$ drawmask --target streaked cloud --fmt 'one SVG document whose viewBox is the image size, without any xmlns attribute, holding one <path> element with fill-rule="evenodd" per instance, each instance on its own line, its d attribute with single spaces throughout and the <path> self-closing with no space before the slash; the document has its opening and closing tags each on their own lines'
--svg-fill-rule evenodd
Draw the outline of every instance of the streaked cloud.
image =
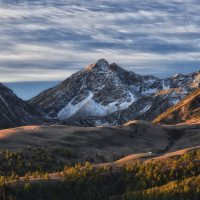
<svg viewBox="0 0 200 200">
<path fill-rule="evenodd" d="M 178 72 L 187 73 L 200 69 L 200 7 L 197 0 L 164 0 L 160 1 L 156 0 L 148 1 L 130 0 L 116 1 L 94 0 L 88 1 L 84 0 L 80 1 L 76 0 L 71 1 L 63 0 L 54 1 L 50 0 L 0 0 L 0 6 L 0 82 L 25 81 L 39 81 L 60 80 L 64 79 L 72 73 L 101 58 L 105 58 L 110 62 L 115 62 L 130 70 L 140 73 L 151 73 L 160 76 L 166 76 Z"/>
</svg>

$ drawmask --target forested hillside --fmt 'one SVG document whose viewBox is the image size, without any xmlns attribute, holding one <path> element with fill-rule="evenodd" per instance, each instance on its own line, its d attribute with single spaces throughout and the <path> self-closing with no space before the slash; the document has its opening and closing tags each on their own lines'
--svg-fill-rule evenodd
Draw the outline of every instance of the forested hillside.
<svg viewBox="0 0 200 200">
<path fill-rule="evenodd" d="M 51 200 L 62 200 L 66 199 L 73 200 L 105 200 L 103 199 L 117 200 L 121 199 L 128 200 L 136 199 L 141 200 L 143 199 L 148 200 L 172 200 L 180 199 L 183 200 L 196 200 L 200 198 L 200 150 L 196 150 L 182 155 L 178 155 L 167 158 L 158 159 L 154 159 L 144 162 L 137 162 L 116 167 L 109 165 L 101 165 L 101 167 L 93 166 L 87 161 L 84 165 L 78 164 L 74 166 L 65 166 L 62 172 L 51 174 L 47 173 L 43 170 L 30 173 L 28 168 L 22 179 L 16 174 L 18 171 L 11 167 L 10 170 L 6 172 L 7 176 L 1 176 L 0 199 L 9 200 L 33 200 L 42 200 L 46 199 Z M 8 151 L 5 157 L 7 161 L 4 161 L 3 165 L 8 165 L 12 162 L 13 158 L 9 156 Z"/>
</svg>

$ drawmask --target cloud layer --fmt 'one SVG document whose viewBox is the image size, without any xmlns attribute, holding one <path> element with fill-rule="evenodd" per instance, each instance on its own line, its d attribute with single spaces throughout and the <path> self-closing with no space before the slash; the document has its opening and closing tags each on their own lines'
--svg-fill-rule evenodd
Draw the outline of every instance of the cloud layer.
<svg viewBox="0 0 200 200">
<path fill-rule="evenodd" d="M 174 73 L 187 73 L 200 69 L 200 8 L 198 0 L 150 0 L 124 0 L 118 1 L 92 0 L 88 1 L 84 0 L 56 0 L 0 0 L 0 82 L 13 81 L 23 81 L 62 80 L 74 72 L 99 59 L 104 58 L 111 62 L 115 62 L 128 69 L 140 73 L 151 73 L 160 76 L 167 76 Z"/>
</svg>

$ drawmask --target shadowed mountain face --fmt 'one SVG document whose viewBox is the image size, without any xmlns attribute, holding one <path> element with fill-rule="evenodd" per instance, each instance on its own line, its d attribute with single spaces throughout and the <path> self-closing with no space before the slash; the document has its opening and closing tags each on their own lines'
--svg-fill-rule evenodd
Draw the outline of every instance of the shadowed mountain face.
<svg viewBox="0 0 200 200">
<path fill-rule="evenodd" d="M 119 125 L 134 119 L 143 119 L 151 121 L 170 107 L 177 103 L 193 91 L 199 87 L 200 81 L 200 72 L 196 72 L 188 75 L 179 74 L 166 79 L 160 79 L 154 76 L 142 76 L 125 70 L 121 68 L 116 64 L 110 64 L 110 66 L 106 60 L 102 59 L 95 64 L 90 65 L 85 69 L 76 73 L 57 86 L 47 90 L 30 100 L 30 104 L 36 108 L 38 112 L 42 113 L 46 117 L 61 120 L 68 124 L 83 125 Z"/>
<path fill-rule="evenodd" d="M 174 124 L 184 122 L 192 123 L 199 122 L 200 120 L 200 89 L 199 89 L 194 92 L 181 101 L 176 105 L 172 107 L 165 112 L 159 116 L 154 120 L 155 123 Z"/>
<path fill-rule="evenodd" d="M 4 86 L 5 85 L 0 84 L 0 129 L 12 127 L 20 126 L 36 122 L 36 120 L 34 116 L 38 116 L 35 111 L 33 111 L 32 107 L 22 100 L 17 97 L 11 90 Z M 38 123 L 40 121 L 38 120 L 37 120 Z"/>
</svg>

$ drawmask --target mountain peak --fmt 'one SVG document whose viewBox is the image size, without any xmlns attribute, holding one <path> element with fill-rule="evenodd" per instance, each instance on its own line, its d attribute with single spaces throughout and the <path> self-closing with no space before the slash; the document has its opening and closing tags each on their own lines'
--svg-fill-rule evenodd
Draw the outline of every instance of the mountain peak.
<svg viewBox="0 0 200 200">
<path fill-rule="evenodd" d="M 199 76 L 200 74 L 200 70 L 193 72 L 191 75 L 195 77 L 195 76 Z"/>
<path fill-rule="evenodd" d="M 94 64 L 90 64 L 90 65 L 86 67 L 86 71 L 92 71 L 94 70 L 97 71 L 95 70 L 100 71 L 98 70 L 102 71 L 106 71 L 109 70 L 110 66 L 109 68 L 109 64 L 105 59 L 101 59 L 99 60 Z"/>
<path fill-rule="evenodd" d="M 109 65 L 107 60 L 106 60 L 102 58 L 103 59 L 98 60 L 96 64 L 100 65 L 105 64 Z"/>
</svg>

